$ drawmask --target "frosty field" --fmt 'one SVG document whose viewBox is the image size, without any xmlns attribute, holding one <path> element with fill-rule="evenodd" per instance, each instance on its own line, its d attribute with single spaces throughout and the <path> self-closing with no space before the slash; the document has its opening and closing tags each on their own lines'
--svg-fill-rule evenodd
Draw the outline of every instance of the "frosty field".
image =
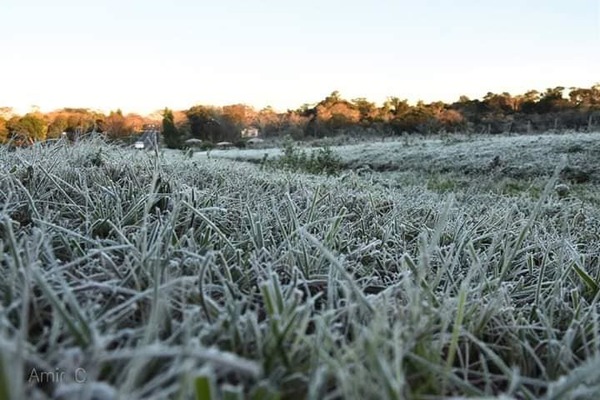
<svg viewBox="0 0 600 400">
<path fill-rule="evenodd" d="M 332 148 L 341 158 L 344 169 L 336 176 L 312 175 L 265 168 L 260 160 L 278 157 L 278 150 L 214 151 L 187 156 L 182 152 L 166 151 L 159 155 L 120 148 L 93 138 L 75 145 L 36 146 L 11 152 L 0 147 L 0 399 L 432 399 L 446 397 L 544 399 L 596 399 L 600 392 L 600 133 L 503 137 L 447 137 L 439 139 L 405 139 Z"/>
</svg>

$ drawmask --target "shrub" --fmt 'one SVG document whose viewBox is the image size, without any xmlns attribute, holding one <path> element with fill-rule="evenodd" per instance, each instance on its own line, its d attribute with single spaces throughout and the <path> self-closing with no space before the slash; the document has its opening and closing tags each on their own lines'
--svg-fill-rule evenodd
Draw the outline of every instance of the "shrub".
<svg viewBox="0 0 600 400">
<path fill-rule="evenodd" d="M 287 139 L 284 143 L 283 148 L 283 155 L 273 163 L 274 167 L 295 171 L 302 171 L 314 174 L 322 174 L 333 175 L 338 173 L 341 169 L 341 159 L 331 148 L 327 146 L 311 151 L 309 156 L 305 151 L 299 149 L 291 139 Z"/>
<path fill-rule="evenodd" d="M 200 150 L 205 151 L 211 150 L 215 148 L 215 144 L 214 144 L 211 142 L 205 141 L 207 142 L 202 142 L 202 144 L 200 146 Z"/>
<path fill-rule="evenodd" d="M 234 142 L 234 147 L 239 148 L 246 148 L 247 146 L 247 141 L 243 139 L 241 139 Z"/>
</svg>

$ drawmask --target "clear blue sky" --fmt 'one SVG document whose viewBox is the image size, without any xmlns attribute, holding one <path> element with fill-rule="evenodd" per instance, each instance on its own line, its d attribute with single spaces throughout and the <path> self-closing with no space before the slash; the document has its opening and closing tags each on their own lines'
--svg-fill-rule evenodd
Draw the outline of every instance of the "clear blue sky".
<svg viewBox="0 0 600 400">
<path fill-rule="evenodd" d="M 477 99 L 489 91 L 517 93 L 561 85 L 588 87 L 600 81 L 600 8 L 598 0 L 424 0 L 420 1 L 388 0 L 223 0 L 219 1 L 185 0 L 158 1 L 148 0 L 0 0 L 0 105 L 27 111 L 33 104 L 45 111 L 65 106 L 132 111 L 145 113 L 168 106 L 179 110 L 198 104 L 246 103 L 259 108 L 269 105 L 281 110 L 320 100 L 336 89 L 346 98 L 364 97 L 380 103 L 388 96 L 427 101 L 453 101 L 463 94 Z"/>
</svg>

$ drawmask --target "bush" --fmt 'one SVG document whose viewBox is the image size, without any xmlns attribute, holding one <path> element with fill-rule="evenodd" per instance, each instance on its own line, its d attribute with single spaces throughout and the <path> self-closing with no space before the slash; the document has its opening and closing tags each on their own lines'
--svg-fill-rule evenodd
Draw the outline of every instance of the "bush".
<svg viewBox="0 0 600 400">
<path fill-rule="evenodd" d="M 337 174 L 341 169 L 341 159 L 330 147 L 326 146 L 324 147 L 312 152 L 310 157 L 309 166 L 310 167 L 309 172 L 316 173 Z"/>
<path fill-rule="evenodd" d="M 202 144 L 200 146 L 200 150 L 202 151 L 206 151 L 211 150 L 215 148 L 215 144 L 214 144 L 211 142 L 205 141 L 207 142 L 202 142 Z"/>
<path fill-rule="evenodd" d="M 243 139 L 241 139 L 234 142 L 234 147 L 242 149 L 247 147 L 247 141 Z"/>
<path fill-rule="evenodd" d="M 309 156 L 305 151 L 299 149 L 291 139 L 287 139 L 283 146 L 283 155 L 273 163 L 274 167 L 295 171 L 303 171 L 315 174 L 320 174 L 335 175 L 342 169 L 341 160 L 337 154 L 328 146 L 312 151 Z"/>
</svg>

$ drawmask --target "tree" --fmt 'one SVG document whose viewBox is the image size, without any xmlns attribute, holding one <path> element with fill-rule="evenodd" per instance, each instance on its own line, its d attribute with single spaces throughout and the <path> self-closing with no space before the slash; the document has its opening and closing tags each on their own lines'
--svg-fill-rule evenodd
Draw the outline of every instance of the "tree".
<svg viewBox="0 0 600 400">
<path fill-rule="evenodd" d="M 336 130 L 347 127 L 351 125 L 356 124 L 361 120 L 361 113 L 356 105 L 342 98 L 338 91 L 334 91 L 323 100 L 318 103 L 316 107 L 312 109 L 308 109 L 304 112 L 304 116 L 312 118 L 307 124 L 305 130 L 307 135 L 320 137 L 335 133 Z"/>
<path fill-rule="evenodd" d="M 128 124 L 120 109 L 116 111 L 111 111 L 108 117 L 104 120 L 103 127 L 104 132 L 112 139 L 121 138 L 128 136 L 132 134 L 133 130 Z"/>
<path fill-rule="evenodd" d="M 48 131 L 47 136 L 49 138 L 57 138 L 61 137 L 62 133 L 67 131 L 68 125 L 68 121 L 66 116 L 62 114 L 58 114 L 52 121 L 48 127 Z"/>
<path fill-rule="evenodd" d="M 241 132 L 243 128 L 248 127 L 253 123 L 256 117 L 257 113 L 252 107 L 242 104 L 236 104 L 232 105 L 228 105 L 221 108 L 221 115 L 218 119 L 221 125 L 222 134 L 222 138 L 227 141 L 234 142 L 239 141 L 241 137 Z"/>
<path fill-rule="evenodd" d="M 587 130 L 591 131 L 593 128 L 595 118 L 597 120 L 600 115 L 600 84 L 596 84 L 589 89 L 583 88 L 571 88 L 569 95 L 571 104 L 576 110 L 576 118 L 580 119 L 585 117 L 587 125 Z"/>
<path fill-rule="evenodd" d="M 340 100 L 334 103 L 325 102 L 325 104 L 317 106 L 317 118 L 329 128 L 334 129 L 344 128 L 350 125 L 358 123 L 361 117 L 360 111 L 351 103 L 345 100 Z"/>
<path fill-rule="evenodd" d="M 126 124 L 132 131 L 133 132 L 138 132 L 142 131 L 145 124 L 149 122 L 145 118 L 138 114 L 132 113 L 130 113 L 124 116 L 126 123 Z"/>
<path fill-rule="evenodd" d="M 193 137 L 205 141 L 218 141 L 218 137 L 220 133 L 219 125 L 215 118 L 216 114 L 215 110 L 213 108 L 206 106 L 198 105 L 192 107 L 185 112 L 189 122 L 190 132 Z"/>
<path fill-rule="evenodd" d="M 465 119 L 463 115 L 459 111 L 451 109 L 444 109 L 437 117 L 438 121 L 442 124 L 443 128 L 447 130 L 456 130 L 465 128 Z"/>
<path fill-rule="evenodd" d="M 0 143 L 3 143 L 7 141 L 8 137 L 8 130 L 6 126 L 6 120 L 0 117 Z"/>
<path fill-rule="evenodd" d="M 518 101 L 514 98 L 508 92 L 504 92 L 500 94 L 495 94 L 489 91 L 484 98 L 483 102 L 489 113 L 499 117 L 515 112 L 517 107 Z"/>
<path fill-rule="evenodd" d="M 406 99 L 403 100 L 398 97 L 393 96 L 387 98 L 383 105 L 381 109 L 384 119 L 388 119 L 401 116 L 407 113 L 411 108 Z"/>
<path fill-rule="evenodd" d="M 361 122 L 372 122 L 378 118 L 378 111 L 376 105 L 372 102 L 368 101 L 365 97 L 359 97 L 361 98 L 356 98 L 351 101 L 360 113 L 360 118 Z"/>
<path fill-rule="evenodd" d="M 167 148 L 176 149 L 181 147 L 181 137 L 180 133 L 175 124 L 173 112 L 167 108 L 164 109 L 163 116 L 162 125 L 165 144 Z"/>
<path fill-rule="evenodd" d="M 0 107 L 0 118 L 7 120 L 14 116 L 15 114 L 12 107 L 6 107 L 2 106 L 4 107 Z"/>
<path fill-rule="evenodd" d="M 547 113 L 558 112 L 568 108 L 569 102 L 563 97 L 564 87 L 558 86 L 558 87 L 545 89 L 547 90 L 542 96 L 538 102 L 536 107 L 539 113 Z"/>
<path fill-rule="evenodd" d="M 586 88 L 571 88 L 569 95 L 572 104 L 577 107 L 585 109 L 600 109 L 600 84 L 597 84 L 588 89 Z"/>
<path fill-rule="evenodd" d="M 19 127 L 22 133 L 26 135 L 30 138 L 34 140 L 45 140 L 47 132 L 47 127 L 45 122 L 42 118 L 38 113 L 28 113 L 19 120 Z"/>
<path fill-rule="evenodd" d="M 242 104 L 236 104 L 232 105 L 227 105 L 222 108 L 222 116 L 231 123 L 235 125 L 239 129 L 247 126 L 251 124 L 254 119 L 256 115 L 256 111 L 252 107 Z"/>
<path fill-rule="evenodd" d="M 49 122 L 47 138 L 55 138 L 60 137 L 63 132 L 70 133 L 81 133 L 98 132 L 100 123 L 105 117 L 104 115 L 85 108 L 65 108 L 45 114 L 45 117 Z"/>
<path fill-rule="evenodd" d="M 280 131 L 282 123 L 282 116 L 277 114 L 272 107 L 268 106 L 259 111 L 256 116 L 254 122 L 260 130 L 261 134 L 267 136 L 272 135 Z"/>
<path fill-rule="evenodd" d="M 521 96 L 521 102 L 520 109 L 523 113 L 530 114 L 537 112 L 537 104 L 540 99 L 540 92 L 536 90 L 530 90 Z"/>
<path fill-rule="evenodd" d="M 439 129 L 439 123 L 434 114 L 440 103 L 433 103 L 433 105 L 426 105 L 423 101 L 419 101 L 416 106 L 412 107 L 408 106 L 408 110 L 396 115 L 391 122 L 391 126 L 395 133 L 398 134 L 404 132 L 431 133 Z M 403 102 L 398 103 L 403 105 Z"/>
<path fill-rule="evenodd" d="M 343 100 L 343 99 L 339 91 L 335 90 L 321 102 L 321 104 L 326 106 L 330 106 L 334 104 Z"/>
<path fill-rule="evenodd" d="M 213 142 L 214 143 L 221 141 L 228 141 L 233 142 L 239 140 L 241 133 L 234 122 L 231 120 L 229 115 L 223 115 L 222 110 L 214 107 L 198 105 L 190 108 L 186 113 L 189 123 L 189 129 L 192 136 L 199 139 Z"/>
</svg>

